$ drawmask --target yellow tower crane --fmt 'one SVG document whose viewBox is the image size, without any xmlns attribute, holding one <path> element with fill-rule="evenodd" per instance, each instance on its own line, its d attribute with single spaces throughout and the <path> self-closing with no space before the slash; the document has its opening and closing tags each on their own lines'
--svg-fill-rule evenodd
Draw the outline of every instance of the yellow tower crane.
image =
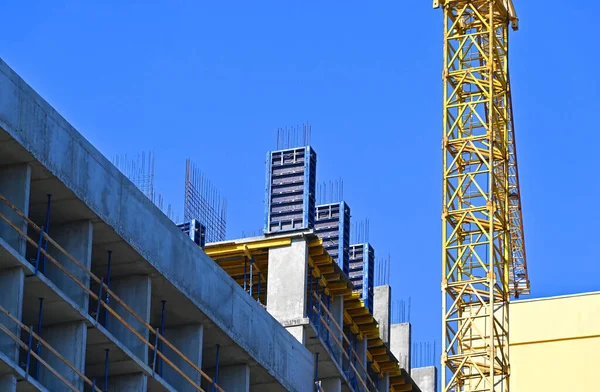
<svg viewBox="0 0 600 392">
<path fill-rule="evenodd" d="M 512 0 L 434 0 L 434 8 L 442 7 L 444 16 L 444 69 L 443 138 L 442 285 L 442 381 L 443 391 L 470 391 L 505 392 L 509 390 L 510 363 L 509 358 L 509 298 L 529 293 L 517 163 L 508 61 L 509 25 L 517 31 L 518 21 Z"/>
</svg>

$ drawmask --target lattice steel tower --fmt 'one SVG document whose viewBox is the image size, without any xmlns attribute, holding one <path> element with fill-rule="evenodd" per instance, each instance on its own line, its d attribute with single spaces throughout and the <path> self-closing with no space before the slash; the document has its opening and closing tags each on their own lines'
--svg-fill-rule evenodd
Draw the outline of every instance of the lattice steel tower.
<svg viewBox="0 0 600 392">
<path fill-rule="evenodd" d="M 442 260 L 443 323 L 442 380 L 443 391 L 509 391 L 509 325 L 509 297 L 529 293 L 525 253 L 508 64 L 508 36 L 509 24 L 515 31 L 519 23 L 511 0 L 483 0 L 459 1 L 434 1 L 434 8 L 443 7 L 444 19 L 443 197 L 442 226 L 443 241 Z"/>
</svg>

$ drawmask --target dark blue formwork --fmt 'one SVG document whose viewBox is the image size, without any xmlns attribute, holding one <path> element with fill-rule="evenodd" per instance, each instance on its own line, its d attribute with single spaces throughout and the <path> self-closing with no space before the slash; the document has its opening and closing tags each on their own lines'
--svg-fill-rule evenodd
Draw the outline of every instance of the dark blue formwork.
<svg viewBox="0 0 600 392">
<path fill-rule="evenodd" d="M 374 274 L 375 255 L 373 247 L 368 243 L 351 245 L 350 244 L 349 259 L 349 278 L 354 286 L 354 292 L 360 293 L 361 298 L 372 315 L 373 311 L 374 279 L 375 272 Z"/>
<path fill-rule="evenodd" d="M 186 222 L 177 225 L 182 231 L 188 235 L 191 240 L 203 249 L 205 248 L 206 229 L 204 225 L 202 225 L 198 220 L 194 219 L 193 220 Z"/>
<path fill-rule="evenodd" d="M 271 152 L 267 153 L 266 194 L 266 208 L 265 233 L 270 233 L 301 229 L 314 228 L 315 206 L 316 171 L 316 152 L 309 146 Z"/>
<path fill-rule="evenodd" d="M 323 240 L 323 247 L 340 267 L 344 273 L 348 276 L 349 272 L 350 229 L 350 208 L 344 201 L 340 202 L 316 206 L 315 221 L 315 226 L 314 230 L 316 235 Z"/>
</svg>

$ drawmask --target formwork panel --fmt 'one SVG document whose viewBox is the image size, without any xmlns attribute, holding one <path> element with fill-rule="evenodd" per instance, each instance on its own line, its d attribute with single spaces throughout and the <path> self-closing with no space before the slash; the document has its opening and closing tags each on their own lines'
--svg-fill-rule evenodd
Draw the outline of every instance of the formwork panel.
<svg viewBox="0 0 600 392">
<path fill-rule="evenodd" d="M 201 224 L 198 220 L 194 219 L 193 220 L 176 225 L 187 235 L 188 235 L 191 240 L 203 249 L 205 248 L 206 230 L 205 226 Z"/>
<path fill-rule="evenodd" d="M 323 246 L 328 253 L 340 267 L 344 273 L 348 276 L 349 272 L 349 253 L 350 247 L 349 243 L 350 233 L 350 207 L 344 201 L 340 202 L 316 206 L 315 219 L 315 234 L 323 240 Z"/>
<path fill-rule="evenodd" d="M 266 193 L 266 208 L 265 233 L 270 233 L 301 229 L 314 228 L 315 206 L 316 169 L 316 153 L 310 146 L 276 151 L 272 151 L 267 154 Z"/>
<path fill-rule="evenodd" d="M 350 245 L 349 258 L 349 278 L 354 286 L 354 292 L 359 293 L 365 305 L 372 314 L 373 310 L 374 282 L 374 272 L 375 256 L 373 247 L 369 243 Z"/>
</svg>

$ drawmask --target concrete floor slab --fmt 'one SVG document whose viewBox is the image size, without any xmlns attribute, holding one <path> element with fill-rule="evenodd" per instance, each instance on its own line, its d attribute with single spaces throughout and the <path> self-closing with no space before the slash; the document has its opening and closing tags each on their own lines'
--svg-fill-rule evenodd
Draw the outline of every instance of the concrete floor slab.
<svg viewBox="0 0 600 392">
<path fill-rule="evenodd" d="M 43 392 L 50 392 L 33 378 L 28 376 L 22 368 L 15 365 L 7 356 L 0 352 L 0 374 L 13 374 L 17 379 L 17 391 L 30 392 L 36 391 Z"/>
</svg>

